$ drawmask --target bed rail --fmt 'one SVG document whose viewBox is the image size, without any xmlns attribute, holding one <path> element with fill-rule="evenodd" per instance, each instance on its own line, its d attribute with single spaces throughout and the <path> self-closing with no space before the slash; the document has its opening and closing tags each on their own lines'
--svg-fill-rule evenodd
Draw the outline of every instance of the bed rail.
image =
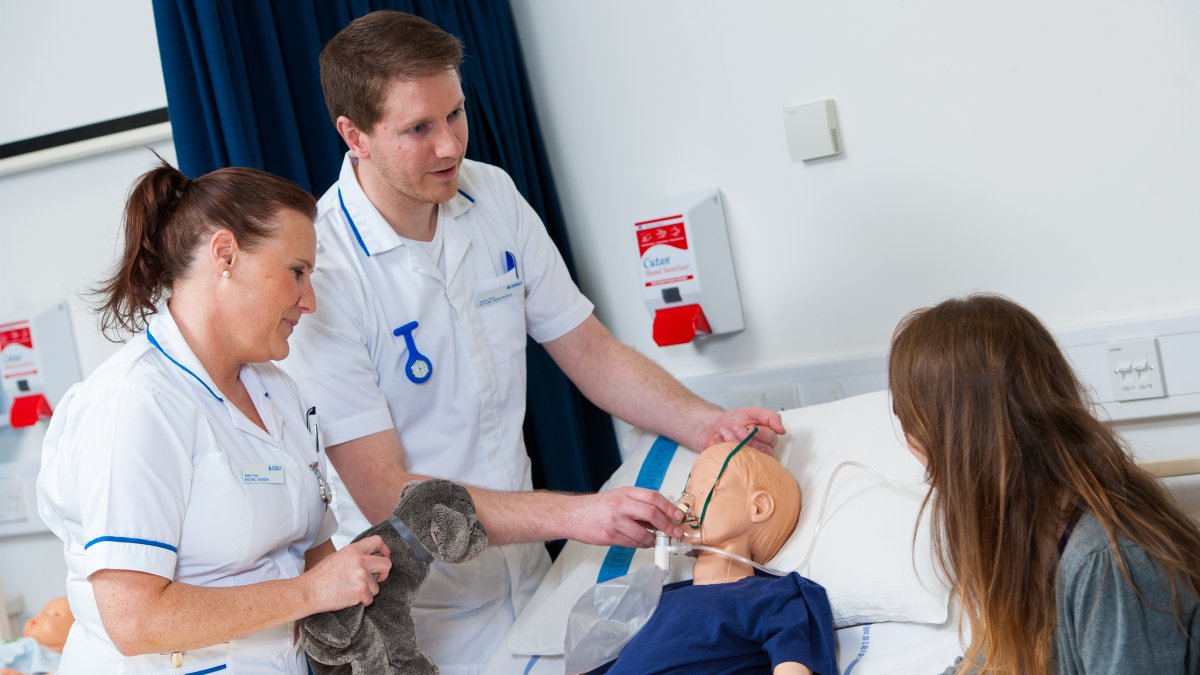
<svg viewBox="0 0 1200 675">
<path fill-rule="evenodd" d="M 1165 478 L 1200 474 L 1200 457 L 1139 462 L 1139 466 L 1158 478 Z"/>
</svg>

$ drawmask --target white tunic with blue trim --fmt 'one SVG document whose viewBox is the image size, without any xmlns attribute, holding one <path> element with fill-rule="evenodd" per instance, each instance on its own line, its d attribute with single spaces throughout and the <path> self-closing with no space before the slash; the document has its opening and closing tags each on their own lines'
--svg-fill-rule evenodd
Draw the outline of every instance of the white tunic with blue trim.
<svg viewBox="0 0 1200 675">
<path fill-rule="evenodd" d="M 164 304 L 146 329 L 63 397 L 48 427 L 38 482 L 39 512 L 50 529 L 63 541 L 68 566 L 67 593 L 76 620 L 67 640 L 59 673 L 63 675 L 102 673 L 170 673 L 180 675 L 216 672 L 305 674 L 308 670 L 288 624 L 214 647 L 184 652 L 182 669 L 173 668 L 170 653 L 124 658 L 111 643 L 102 626 L 89 576 L 100 569 L 135 570 L 198 586 L 229 587 L 296 577 L 304 571 L 304 552 L 329 538 L 336 524 L 321 498 L 312 462 L 325 463 L 306 427 L 306 406 L 293 380 L 271 363 L 244 365 L 239 375 L 268 431 L 264 431 L 228 402 L 198 362 Z"/>
<path fill-rule="evenodd" d="M 550 342 L 582 324 L 594 306 L 580 293 L 540 219 L 501 169 L 465 159 L 459 170 L 459 195 L 440 205 L 433 245 L 402 239 L 374 207 L 358 184 L 352 159 L 347 154 L 339 180 L 319 201 L 317 265 L 313 277 L 319 307 L 292 335 L 292 352 L 282 365 L 316 398 L 329 447 L 393 428 L 399 433 L 409 471 L 500 490 L 530 490 L 530 465 L 522 437 L 526 392 L 526 338 Z M 421 647 L 447 675 L 480 672 L 549 565 L 543 545 L 490 547 L 477 560 L 461 565 L 435 565 L 413 608 Z M 370 525 L 341 485 L 333 498 L 340 528 L 333 541 L 340 547 Z"/>
</svg>

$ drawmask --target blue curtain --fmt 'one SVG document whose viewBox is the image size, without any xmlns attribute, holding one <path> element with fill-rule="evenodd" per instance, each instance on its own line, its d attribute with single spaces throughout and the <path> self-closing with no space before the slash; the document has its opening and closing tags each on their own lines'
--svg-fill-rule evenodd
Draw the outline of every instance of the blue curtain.
<svg viewBox="0 0 1200 675">
<path fill-rule="evenodd" d="M 224 166 L 252 166 L 285 176 L 318 195 L 336 180 L 345 149 L 328 116 L 319 82 L 318 56 L 323 45 L 353 19 L 378 9 L 394 9 L 422 16 L 463 40 L 466 51 L 462 71 L 471 136 L 467 156 L 504 168 L 542 219 L 575 277 L 567 234 L 533 106 L 510 7 L 507 0 L 431 0 L 410 2 L 375 0 L 154 0 L 153 4 L 178 163 L 185 174 L 193 177 Z M 528 353 L 529 391 L 525 435 L 534 466 L 534 485 L 558 490 L 594 492 L 620 463 L 610 418 L 583 398 L 542 348 L 530 340 Z"/>
</svg>

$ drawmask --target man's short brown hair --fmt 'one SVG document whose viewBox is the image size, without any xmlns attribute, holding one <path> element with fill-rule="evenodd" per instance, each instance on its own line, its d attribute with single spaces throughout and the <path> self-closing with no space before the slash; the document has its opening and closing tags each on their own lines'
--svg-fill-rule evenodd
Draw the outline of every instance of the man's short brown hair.
<svg viewBox="0 0 1200 675">
<path fill-rule="evenodd" d="M 463 56 L 463 47 L 460 40 L 425 19 L 402 11 L 375 11 L 353 21 L 337 34 L 323 49 L 320 56 L 320 75 L 327 108 L 334 124 L 341 115 L 347 117 L 363 131 L 370 132 L 382 115 L 383 100 L 387 87 L 395 80 L 410 80 L 459 69 Z"/>
</svg>

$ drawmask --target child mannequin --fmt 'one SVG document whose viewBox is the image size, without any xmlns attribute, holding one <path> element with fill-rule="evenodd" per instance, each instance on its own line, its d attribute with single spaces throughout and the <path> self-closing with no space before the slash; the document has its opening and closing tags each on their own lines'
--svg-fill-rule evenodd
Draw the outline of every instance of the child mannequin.
<svg viewBox="0 0 1200 675">
<path fill-rule="evenodd" d="M 39 613 L 26 622 L 22 638 L 0 646 L 0 675 L 20 675 L 50 673 L 57 669 L 62 650 L 74 619 L 66 597 L 59 597 L 48 602 Z"/>
<path fill-rule="evenodd" d="M 755 574 L 753 567 L 716 553 L 700 552 L 693 569 L 693 580 L 668 585 L 654 614 L 615 661 L 595 673 L 742 672 L 757 667 L 777 675 L 832 675 L 837 673 L 831 609 L 824 588 L 794 573 L 779 578 Z M 731 443 L 722 443 L 706 449 L 695 461 L 679 505 L 689 514 L 683 528 L 693 542 L 721 549 L 763 564 L 773 557 L 796 528 L 802 495 L 793 476 L 771 455 Z"/>
</svg>

